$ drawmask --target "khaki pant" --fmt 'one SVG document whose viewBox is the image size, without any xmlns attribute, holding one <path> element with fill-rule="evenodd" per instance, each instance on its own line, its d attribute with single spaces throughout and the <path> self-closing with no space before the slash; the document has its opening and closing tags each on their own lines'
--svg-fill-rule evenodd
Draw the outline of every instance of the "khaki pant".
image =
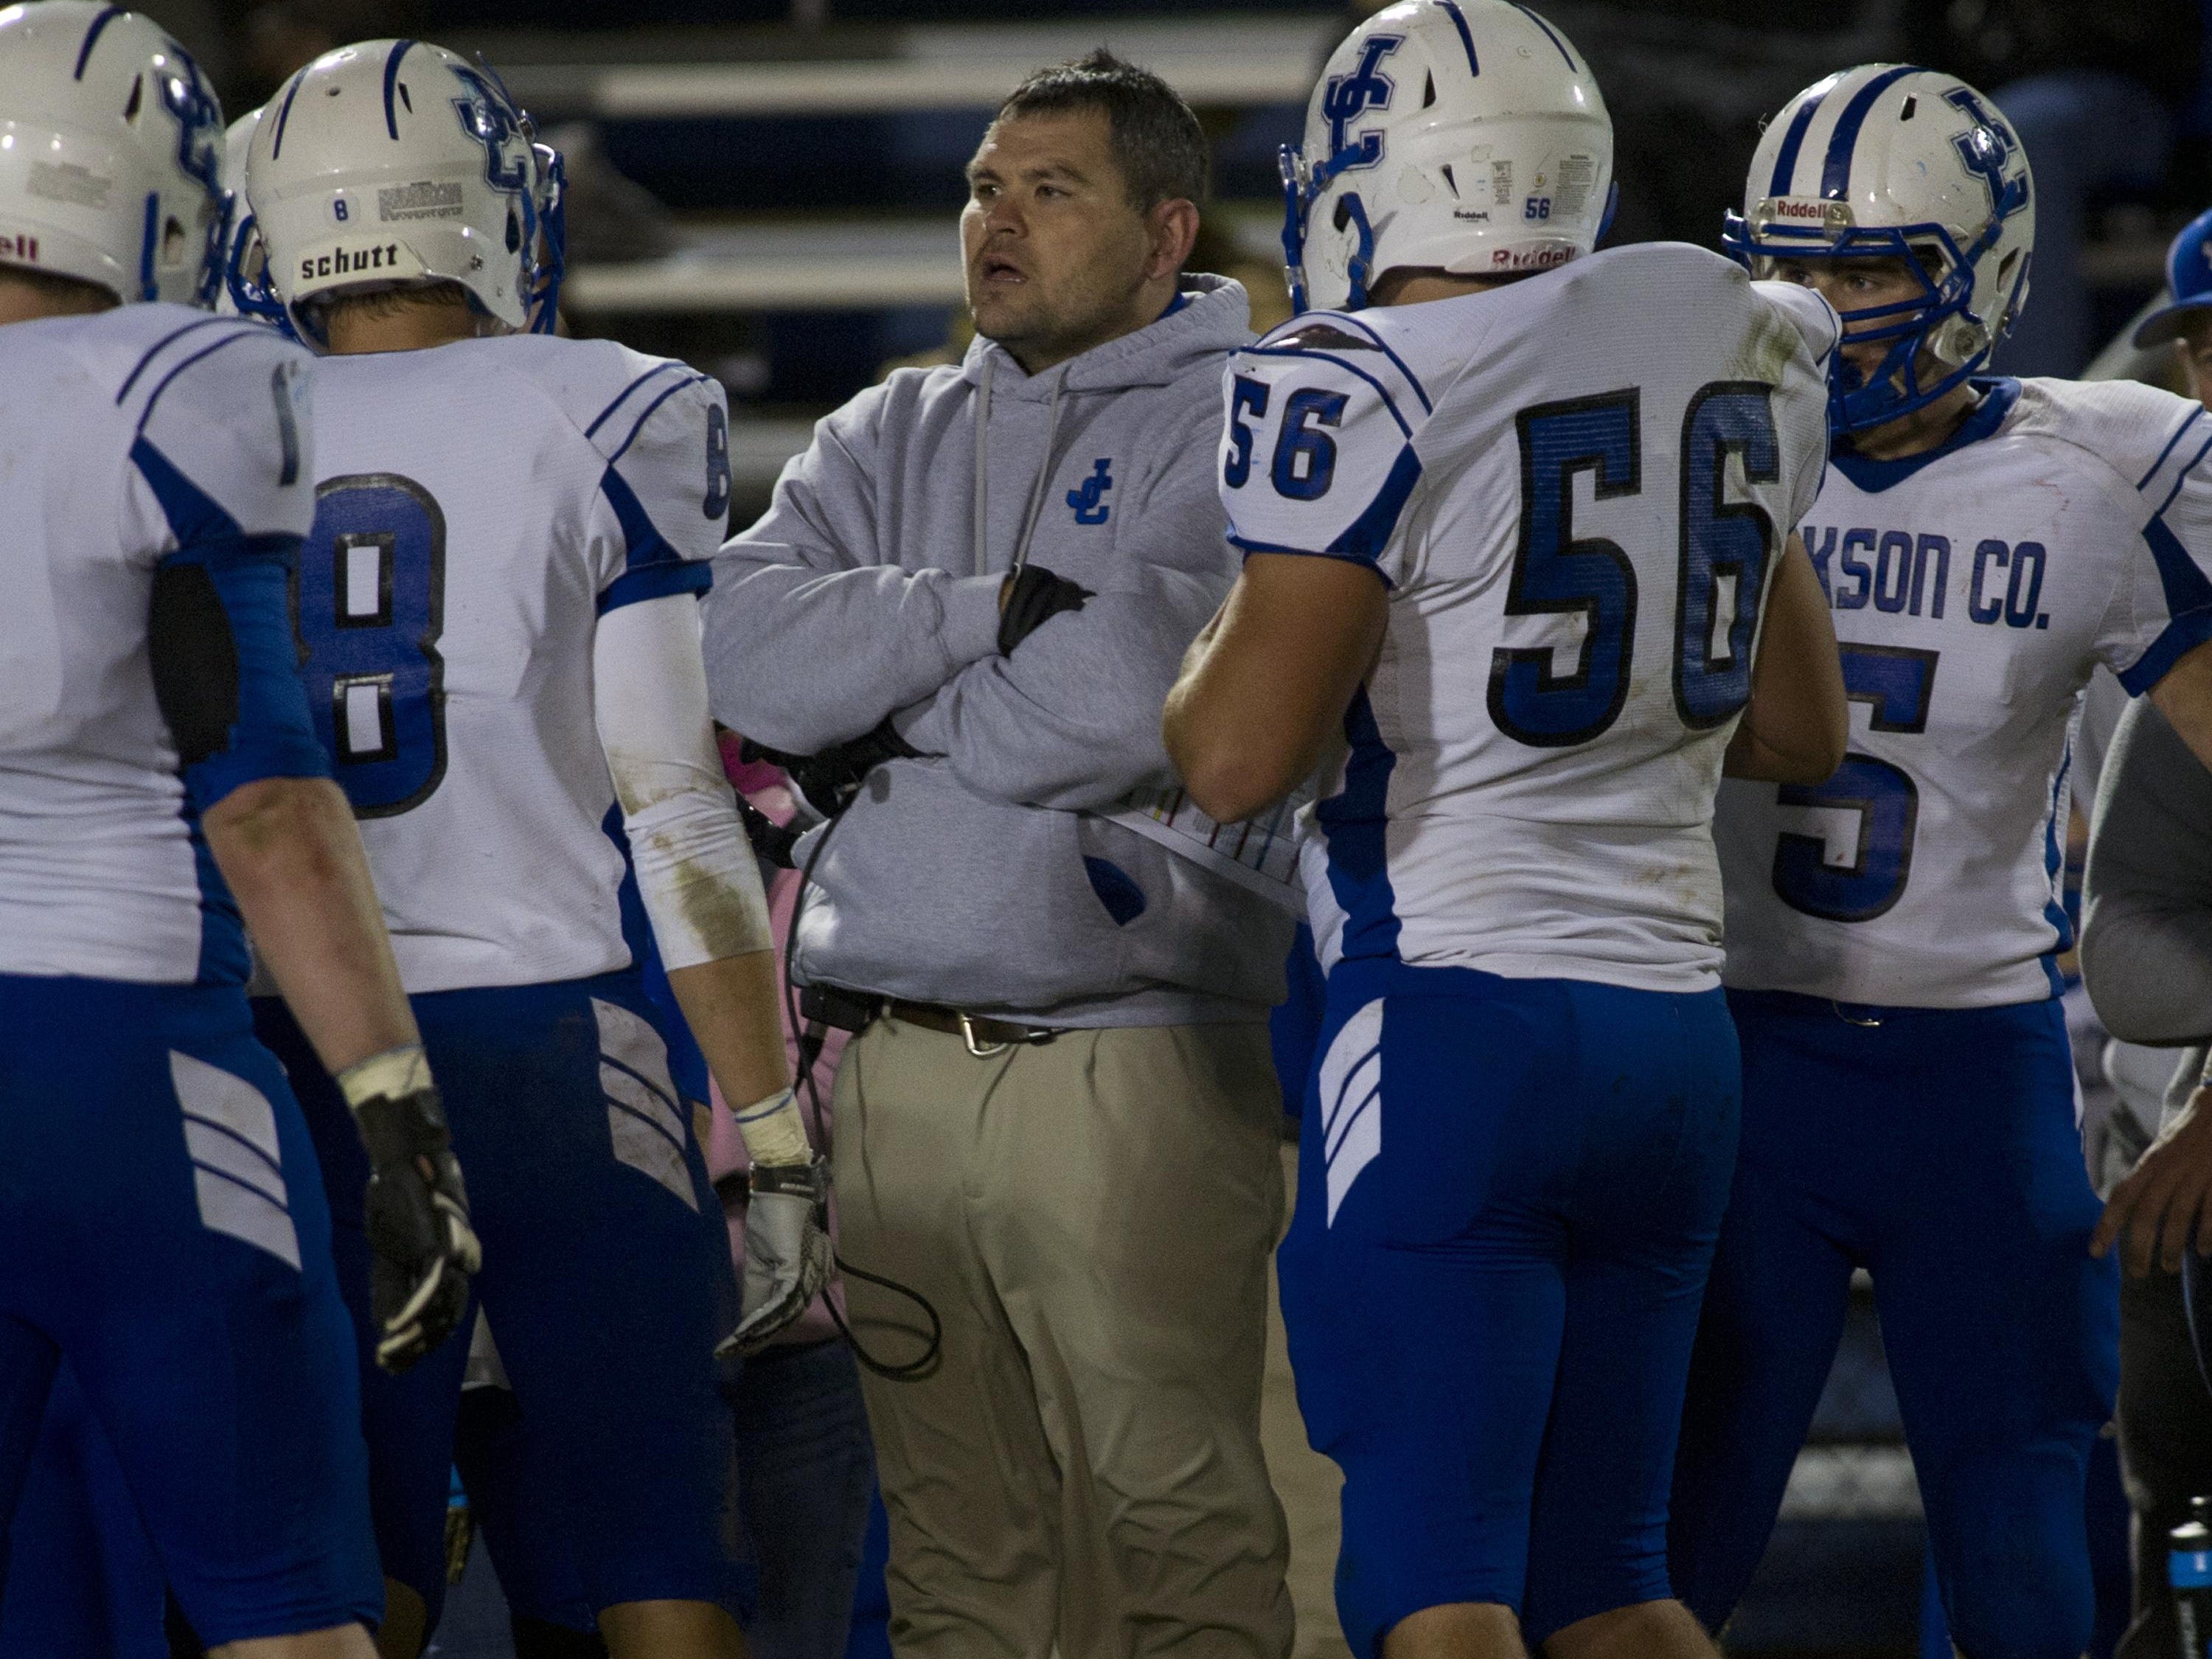
<svg viewBox="0 0 2212 1659">
<path fill-rule="evenodd" d="M 863 1378 L 890 1526 L 891 1638 L 902 1659 L 1287 1659 L 1292 1639 L 1284 1516 L 1270 1486 L 1259 1438 L 1269 1257 L 1282 1210 L 1278 1097 L 1263 1025 L 1223 1025 L 1085 1030 L 978 1059 L 960 1038 L 883 1019 L 847 1049 L 836 1087 L 836 1164 L 842 1253 L 854 1266 L 908 1284 L 933 1302 L 945 1323 L 942 1362 L 921 1382 Z M 888 1362 L 913 1358 L 925 1325 L 910 1303 L 858 1279 L 847 1279 L 849 1306 L 860 1340 Z"/>
</svg>

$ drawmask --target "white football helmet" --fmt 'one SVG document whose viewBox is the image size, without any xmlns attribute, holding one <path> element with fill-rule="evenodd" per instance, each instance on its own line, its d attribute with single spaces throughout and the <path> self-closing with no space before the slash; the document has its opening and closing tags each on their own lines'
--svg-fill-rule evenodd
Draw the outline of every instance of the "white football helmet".
<svg viewBox="0 0 2212 1659">
<path fill-rule="evenodd" d="M 254 230 L 267 252 L 265 284 L 234 268 L 231 290 L 243 312 L 283 316 L 310 343 L 322 343 L 319 302 L 344 292 L 451 281 L 462 286 L 483 311 L 513 329 L 551 330 L 561 268 L 561 169 L 557 155 L 533 141 L 532 129 L 492 73 L 427 41 L 379 40 L 334 49 L 298 71 L 267 104 L 249 149 L 244 190 Z M 250 258 L 253 237 L 240 234 L 234 252 Z"/>
<path fill-rule="evenodd" d="M 222 177 L 232 207 L 223 265 L 226 276 L 232 269 L 244 269 L 248 281 L 258 283 L 263 280 L 266 256 L 249 214 L 243 208 L 245 168 L 252 139 L 264 110 L 257 107 L 231 123 L 227 131 Z M 227 280 L 219 285 L 213 307 L 219 314 L 240 315 L 240 307 Z"/>
<path fill-rule="evenodd" d="M 40 0 L 0 9 L 0 261 L 97 284 L 125 302 L 155 301 L 211 304 L 221 266 L 228 204 L 220 176 L 223 121 L 217 100 L 193 59 L 160 27 L 143 16 L 90 0 Z"/>
<path fill-rule="evenodd" d="M 1284 240 L 1294 308 L 1360 309 L 1376 277 L 1394 268 L 1430 268 L 1464 275 L 1507 275 L 1545 269 L 1590 252 L 1611 218 L 1613 143 L 1610 118 L 1589 67 L 1559 31 L 1527 7 L 1504 0 L 1401 0 L 1361 24 L 1331 55 L 1310 100 L 1303 147 L 1281 152 L 1286 211 Z"/>
<path fill-rule="evenodd" d="M 1831 396 L 1831 426 L 1837 431 L 1865 429 L 1927 405 L 1981 369 L 2019 315 L 2027 293 L 2035 223 L 2031 170 L 2021 143 L 1990 101 L 1956 76 L 1914 66 L 1873 64 L 1836 73 L 1797 94 L 1767 127 L 1752 161 L 1743 214 L 1728 216 L 1723 246 L 1762 277 L 1782 258 L 1899 257 L 1920 276 L 1925 292 L 1911 302 L 1841 313 L 1850 338 L 1894 342 L 1875 373 L 1863 376 L 1838 354 Z"/>
</svg>

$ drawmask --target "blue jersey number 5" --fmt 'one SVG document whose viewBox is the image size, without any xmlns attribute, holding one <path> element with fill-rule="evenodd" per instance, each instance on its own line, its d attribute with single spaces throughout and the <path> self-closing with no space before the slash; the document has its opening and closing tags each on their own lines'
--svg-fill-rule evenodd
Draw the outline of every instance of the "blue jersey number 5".
<svg viewBox="0 0 2212 1659">
<path fill-rule="evenodd" d="M 1494 652 L 1487 703 L 1496 726 L 1512 738 L 1532 746 L 1564 747 L 1588 742 L 1607 730 L 1619 715 L 1627 694 L 1638 593 L 1635 566 L 1618 544 L 1604 537 L 1577 537 L 1573 523 L 1573 477 L 1590 471 L 1596 501 L 1632 495 L 1641 489 L 1638 393 L 1633 390 L 1526 409 L 1517 416 L 1523 510 L 1504 610 L 1506 615 L 1579 614 L 1587 629 L 1572 672 L 1557 673 L 1551 647 L 1501 648 Z"/>
<path fill-rule="evenodd" d="M 392 473 L 335 477 L 319 487 L 314 526 L 301 551 L 295 623 L 309 654 L 302 671 L 319 736 L 331 756 L 337 781 L 362 818 L 397 815 L 422 804 L 442 781 L 447 758 L 441 659 L 436 647 L 441 632 L 445 523 L 439 504 L 419 483 Z"/>
<path fill-rule="evenodd" d="M 1870 921 L 1891 909 L 1904 894 L 1911 867 L 1917 811 L 1917 790 L 1911 776 L 1892 763 L 1852 751 L 1832 777 L 1820 786 L 1782 786 L 1778 797 L 1782 806 L 1846 809 L 1858 815 L 1856 849 L 1849 865 L 1832 865 L 1826 858 L 1827 842 L 1821 835 L 1785 831 L 1779 838 L 1771 874 L 1775 891 L 1792 908 L 1841 923 Z M 1839 648 L 1848 698 L 1869 704 L 1873 732 L 1913 733 L 1925 732 L 1939 653 L 1925 650 L 1846 644 Z"/>
</svg>

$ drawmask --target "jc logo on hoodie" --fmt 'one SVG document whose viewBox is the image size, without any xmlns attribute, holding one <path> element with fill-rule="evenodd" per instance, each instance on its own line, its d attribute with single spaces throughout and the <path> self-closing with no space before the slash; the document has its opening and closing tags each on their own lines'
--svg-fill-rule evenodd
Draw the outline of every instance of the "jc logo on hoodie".
<svg viewBox="0 0 2212 1659">
<path fill-rule="evenodd" d="M 1107 521 L 1110 509 L 1104 502 L 1104 492 L 1113 487 L 1113 481 L 1109 474 L 1110 457 L 1096 459 L 1092 474 L 1085 479 L 1079 488 L 1067 492 L 1065 499 L 1073 509 L 1075 522 L 1084 525 L 1100 525 Z"/>
</svg>

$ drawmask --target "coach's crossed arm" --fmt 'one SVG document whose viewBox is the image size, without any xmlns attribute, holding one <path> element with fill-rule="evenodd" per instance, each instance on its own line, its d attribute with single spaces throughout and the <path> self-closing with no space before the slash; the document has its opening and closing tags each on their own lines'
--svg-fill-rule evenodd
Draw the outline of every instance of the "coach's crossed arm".
<svg viewBox="0 0 2212 1659">
<path fill-rule="evenodd" d="M 809 756 L 872 732 L 892 712 L 925 699 L 969 665 L 997 652 L 1002 575 L 959 577 L 940 569 L 903 570 L 879 541 L 876 480 L 848 441 L 863 439 L 873 399 L 861 399 L 821 422 L 811 447 L 780 479 L 769 512 L 751 529 L 724 547 L 705 605 L 705 654 L 714 716 L 723 724 L 774 750 Z"/>
</svg>

